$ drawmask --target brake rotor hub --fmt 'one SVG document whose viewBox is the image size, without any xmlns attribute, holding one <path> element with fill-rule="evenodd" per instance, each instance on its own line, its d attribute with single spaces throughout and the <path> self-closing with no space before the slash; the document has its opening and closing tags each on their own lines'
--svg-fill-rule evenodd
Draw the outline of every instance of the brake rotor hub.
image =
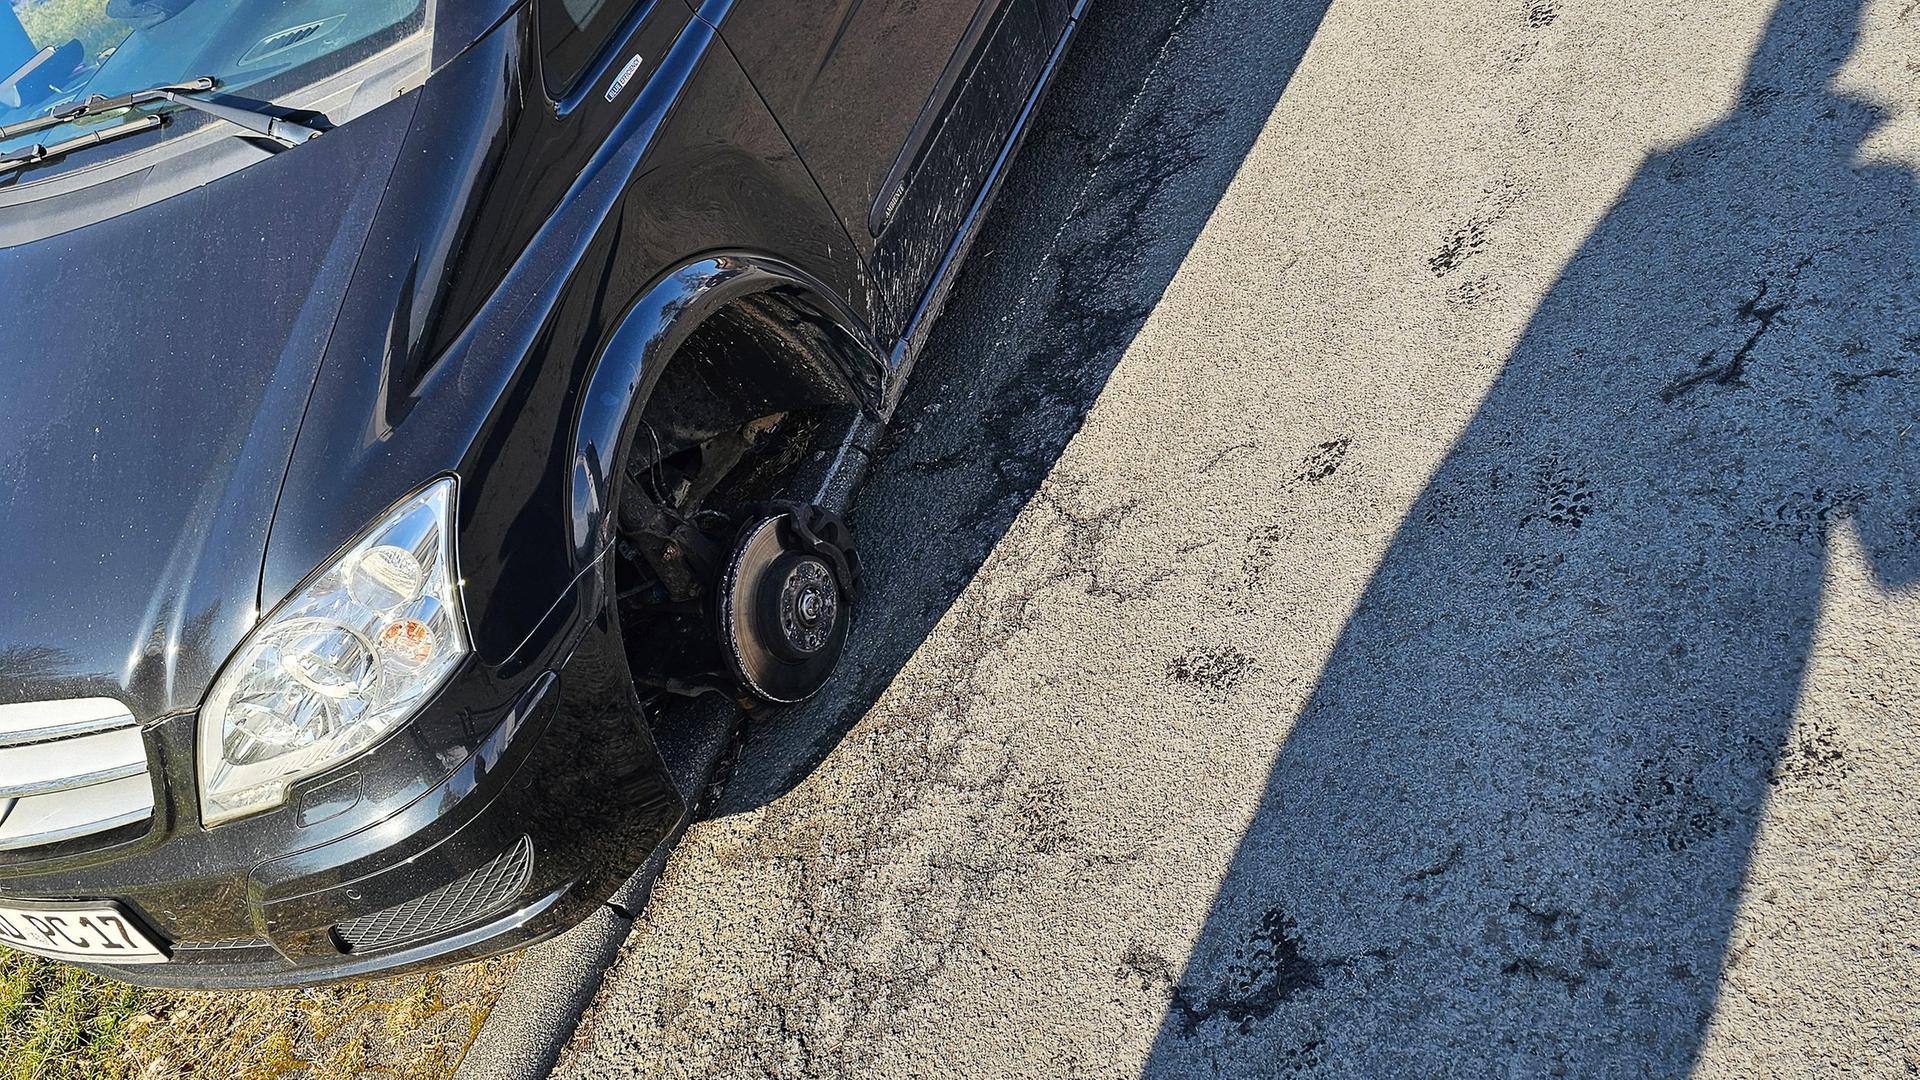
<svg viewBox="0 0 1920 1080">
<path fill-rule="evenodd" d="M 812 655 L 826 647 L 837 623 L 840 606 L 838 592 L 826 563 L 815 556 L 800 556 L 793 560 L 782 584 L 773 615 L 779 622 L 784 651 L 796 658 Z"/>
</svg>

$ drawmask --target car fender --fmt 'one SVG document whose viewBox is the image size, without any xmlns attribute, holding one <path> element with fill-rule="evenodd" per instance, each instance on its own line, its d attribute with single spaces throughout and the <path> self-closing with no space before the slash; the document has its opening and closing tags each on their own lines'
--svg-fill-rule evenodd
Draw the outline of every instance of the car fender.
<svg viewBox="0 0 1920 1080">
<path fill-rule="evenodd" d="M 460 558 L 476 652 L 496 663 L 523 650 L 537 633 L 559 647 L 546 615 L 572 593 L 595 548 L 577 542 L 571 473 L 584 400 L 608 400 L 610 385 L 642 389 L 621 376 L 588 391 L 602 357 L 664 356 L 704 313 L 752 291 L 778 296 L 798 322 L 821 329 L 822 352 L 861 400 L 880 400 L 884 352 L 866 338 L 874 319 L 866 272 L 810 177 L 712 29 L 691 18 L 642 86 L 615 104 L 593 94 L 580 109 L 610 109 L 607 138 L 593 145 L 565 141 L 568 121 L 538 104 L 530 32 L 523 18 L 506 24 L 425 86 L 412 144 L 404 151 L 313 390 L 274 518 L 260 589 L 260 610 L 268 610 L 366 521 L 438 471 L 461 476 Z M 638 353 L 631 342 L 664 337 Z"/>
</svg>

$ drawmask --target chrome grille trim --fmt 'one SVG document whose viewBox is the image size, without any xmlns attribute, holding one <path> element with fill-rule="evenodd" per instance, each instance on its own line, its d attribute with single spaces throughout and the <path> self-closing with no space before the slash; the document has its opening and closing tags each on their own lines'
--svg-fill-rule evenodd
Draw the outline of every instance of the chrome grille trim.
<svg viewBox="0 0 1920 1080">
<path fill-rule="evenodd" d="M 51 844 L 146 821 L 152 817 L 151 809 L 127 811 L 111 817 L 87 821 L 77 825 L 42 831 L 17 838 L 0 837 L 0 851 L 9 851 Z"/>
<path fill-rule="evenodd" d="M 124 719 L 117 715 L 79 720 L 58 725 L 14 732 L 0 730 L 0 749 L 55 741 L 114 730 L 124 726 Z"/>
<path fill-rule="evenodd" d="M 151 820 L 155 807 L 145 744 L 136 720 L 123 704 L 107 697 L 0 705 L 0 851 L 14 851 L 75 839 Z"/>
<path fill-rule="evenodd" d="M 50 741 L 127 727 L 134 723 L 130 713 L 122 703 L 110 698 L 86 698 L 16 704 L 0 705 L 0 748 Z"/>
<path fill-rule="evenodd" d="M 86 773 L 65 775 L 9 785 L 0 784 L 0 799 L 18 799 L 103 785 L 113 781 L 146 774 L 147 768 L 144 760 Z"/>
</svg>

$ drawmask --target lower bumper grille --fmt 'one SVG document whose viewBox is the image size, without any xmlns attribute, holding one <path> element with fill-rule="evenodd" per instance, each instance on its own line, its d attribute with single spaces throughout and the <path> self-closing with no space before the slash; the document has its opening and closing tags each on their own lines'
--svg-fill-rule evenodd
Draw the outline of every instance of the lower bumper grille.
<svg viewBox="0 0 1920 1080">
<path fill-rule="evenodd" d="M 513 847 L 489 863 L 432 892 L 402 904 L 341 924 L 334 930 L 344 948 L 352 953 L 371 952 L 447 932 L 477 921 L 502 909 L 524 890 L 533 870 L 533 850 L 530 838 L 523 837 Z"/>
</svg>

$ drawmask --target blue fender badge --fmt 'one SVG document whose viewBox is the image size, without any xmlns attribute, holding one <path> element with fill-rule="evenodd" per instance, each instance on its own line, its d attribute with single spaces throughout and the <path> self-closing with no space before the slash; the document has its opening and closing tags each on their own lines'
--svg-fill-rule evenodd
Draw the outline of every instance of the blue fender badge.
<svg viewBox="0 0 1920 1080">
<path fill-rule="evenodd" d="M 622 93 L 643 63 L 643 57 L 637 54 L 630 58 L 617 74 L 606 92 L 606 101 L 612 102 Z"/>
</svg>

